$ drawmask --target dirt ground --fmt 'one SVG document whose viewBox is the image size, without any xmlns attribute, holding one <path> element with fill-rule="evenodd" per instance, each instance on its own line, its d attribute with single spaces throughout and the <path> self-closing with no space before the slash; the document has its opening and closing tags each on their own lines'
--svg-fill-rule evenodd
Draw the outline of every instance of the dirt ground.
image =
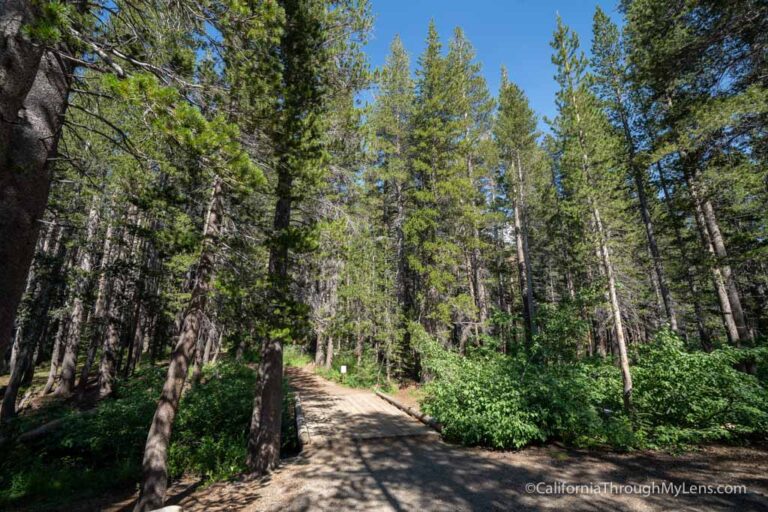
<svg viewBox="0 0 768 512">
<path fill-rule="evenodd" d="M 576 510 L 595 511 L 631 510 L 636 511 L 674 510 L 685 511 L 720 510 L 756 511 L 768 509 L 768 450 L 730 447 L 709 447 L 699 451 L 676 456 L 663 453 L 638 453 L 626 454 L 573 450 L 552 446 L 531 448 L 518 452 L 498 452 L 460 447 L 444 443 L 437 436 L 404 435 L 377 439 L 331 439 L 319 446 L 308 446 L 299 456 L 286 460 L 276 472 L 262 479 L 215 484 L 204 488 L 192 480 L 177 483 L 170 489 L 168 505 L 179 504 L 186 511 L 468 511 L 521 510 L 544 511 Z M 315 407 L 339 407 L 338 402 L 354 395 L 356 401 L 364 391 L 352 390 L 306 374 L 295 373 L 290 376 L 304 398 L 307 416 L 312 417 Z M 347 412 L 342 419 L 347 428 L 375 425 L 377 412 L 357 405 L 357 415 Z M 101 510 L 130 511 L 131 497 L 126 496 Z M 557 482 L 584 485 L 581 489 L 555 488 Z M 746 491 L 726 494 L 730 489 L 716 486 L 744 486 Z M 692 486 L 712 486 L 711 491 Z"/>
<path fill-rule="evenodd" d="M 403 437 L 373 442 L 361 441 L 309 452 L 286 462 L 274 475 L 258 481 L 220 484 L 198 491 L 191 487 L 177 489 L 178 495 L 169 501 L 191 511 L 332 511 L 355 510 L 378 511 L 443 510 L 634 510 L 641 511 L 664 510 L 698 511 L 705 510 L 768 510 L 768 453 L 737 449 L 713 448 L 680 457 L 659 454 L 623 455 L 570 451 L 557 448 L 538 448 L 516 453 L 499 453 L 454 447 L 441 442 Z M 541 493 L 526 491 L 526 486 L 540 482 L 553 483 L 558 481 L 571 483 L 612 482 L 616 484 L 661 485 L 665 482 L 692 485 L 740 484 L 746 486 L 747 494 L 718 495 L 706 494 L 676 496 L 662 493 L 645 495 L 641 487 L 638 494 L 545 494 L 547 488 L 540 485 Z"/>
</svg>

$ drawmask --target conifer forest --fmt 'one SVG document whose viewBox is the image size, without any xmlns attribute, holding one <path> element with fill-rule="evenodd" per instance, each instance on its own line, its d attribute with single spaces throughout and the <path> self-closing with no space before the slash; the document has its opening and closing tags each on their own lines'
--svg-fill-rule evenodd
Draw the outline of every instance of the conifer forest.
<svg viewBox="0 0 768 512">
<path fill-rule="evenodd" d="M 506 457 L 522 468 L 545 450 L 565 450 L 572 465 L 602 457 L 670 457 L 669 465 L 697 456 L 715 478 L 729 455 L 750 477 L 740 510 L 768 507 L 768 4 L 763 0 L 620 0 L 614 4 L 582 2 L 591 30 L 578 32 L 552 6 L 548 32 L 537 34 L 550 56 L 538 64 L 555 88 L 553 115 L 537 112 L 518 80 L 528 71 L 513 59 L 493 70 L 462 28 L 438 30 L 443 2 L 425 2 L 435 19 L 421 25 L 416 49 L 395 35 L 380 66 L 372 64 L 367 45 L 377 33 L 377 9 L 390 0 L 0 0 L 0 510 L 157 510 L 173 502 L 177 483 L 196 478 L 201 490 L 262 487 L 253 501 L 204 506 L 182 503 L 183 510 L 379 510 L 363 493 L 346 502 L 309 497 L 303 508 L 265 504 L 282 479 L 299 489 L 294 460 L 322 466 L 302 445 L 302 421 L 313 434 L 316 407 L 306 383 L 346 393 L 400 397 L 440 429 L 441 440 L 417 442 L 455 457 Z M 513 501 L 523 487 L 491 491 L 467 477 L 455 498 L 423 480 L 416 463 L 397 477 L 411 498 L 384 490 L 391 510 L 629 510 L 640 505 L 606 501 Z M 710 510 L 716 505 L 667 497 L 641 510 Z M 364 435 L 379 420 L 344 420 Z M 633 475 L 658 475 L 658 467 L 640 460 Z M 526 24 L 526 1 L 508 29 Z M 478 480 L 500 478 L 477 469 Z M 492 491 L 497 509 L 483 504 Z"/>
</svg>

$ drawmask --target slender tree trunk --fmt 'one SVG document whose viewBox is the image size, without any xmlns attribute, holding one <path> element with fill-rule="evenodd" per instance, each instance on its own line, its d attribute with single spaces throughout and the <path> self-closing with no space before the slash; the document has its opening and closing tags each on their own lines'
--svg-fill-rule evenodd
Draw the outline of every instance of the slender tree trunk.
<svg viewBox="0 0 768 512">
<path fill-rule="evenodd" d="M 67 319 L 61 318 L 57 329 L 51 357 L 51 363 L 47 381 L 41 393 L 43 395 L 50 393 L 55 383 L 63 354 L 61 349 L 64 339 L 67 335 Z"/>
<path fill-rule="evenodd" d="M 710 266 L 710 270 L 712 274 L 714 288 L 717 294 L 721 312 L 722 319 L 729 342 L 737 346 L 740 344 L 740 339 L 739 334 L 731 307 L 724 277 L 720 267 L 715 260 Z M 713 259 L 717 257 L 707 228 L 703 210 L 699 197 L 694 188 L 690 190 L 694 205 L 694 213 L 702 244 Z"/>
<path fill-rule="evenodd" d="M 623 386 L 623 396 L 624 408 L 630 414 L 632 410 L 632 393 L 633 385 L 630 371 L 622 317 L 622 313 L 616 289 L 616 283 L 613 265 L 611 259 L 608 244 L 608 234 L 604 228 L 601 216 L 594 198 L 590 197 L 589 201 L 598 238 L 598 251 L 601 258 L 605 275 L 608 281 L 608 290 L 607 294 L 613 316 L 616 339 L 616 347 L 619 353 L 619 361 L 622 374 Z M 576 112 L 576 118 L 579 129 L 579 142 L 582 149 L 582 164 L 585 178 L 589 179 L 590 161 L 586 150 L 584 133 L 581 127 L 581 120 L 575 95 L 571 94 L 572 101 Z"/>
<path fill-rule="evenodd" d="M 224 334 L 224 333 L 223 329 L 219 334 L 214 345 L 212 354 L 211 361 L 215 363 L 217 361 L 222 342 Z"/>
<path fill-rule="evenodd" d="M 0 409 L 0 423 L 5 422 L 16 416 L 16 409 L 15 407 L 19 389 L 22 383 L 22 379 L 27 367 L 31 363 L 32 348 L 25 338 L 24 333 L 19 333 L 22 339 L 16 360 L 11 368 L 10 379 L 5 391 Z"/>
<path fill-rule="evenodd" d="M 728 254 L 725 246 L 725 242 L 718 224 L 713 206 L 709 200 L 705 198 L 701 203 L 703 211 L 704 220 L 711 239 L 714 252 L 719 261 L 723 276 L 734 320 L 740 341 L 746 341 L 751 339 L 751 334 L 748 328 L 734 274 L 728 262 Z"/>
<path fill-rule="evenodd" d="M 91 205 L 87 221 L 85 244 L 81 249 L 79 265 L 79 275 L 77 281 L 71 316 L 69 335 L 65 348 L 61 371 L 61 377 L 55 392 L 58 396 L 68 396 L 74 391 L 77 360 L 83 325 L 87 314 L 85 306 L 90 291 L 92 279 L 91 273 L 92 269 L 92 248 L 99 220 L 98 206 L 95 199 Z"/>
<path fill-rule="evenodd" d="M 644 179 L 639 169 L 635 169 L 633 175 L 640 205 L 641 217 L 645 228 L 646 236 L 653 264 L 657 282 L 666 315 L 670 325 L 670 329 L 674 332 L 678 332 L 678 323 L 674 305 L 664 271 L 663 265 L 649 208 L 645 187 Z"/>
<path fill-rule="evenodd" d="M 668 182 L 663 168 L 657 161 L 656 166 L 666 207 L 669 215 L 673 221 L 673 225 L 676 243 L 685 268 L 685 275 L 690 297 L 694 309 L 694 313 L 697 323 L 697 328 L 702 348 L 706 351 L 711 351 L 712 347 L 710 333 L 706 326 L 704 311 L 701 302 L 694 272 L 689 264 L 690 259 L 687 252 L 685 242 L 682 235 L 680 224 L 680 215 L 674 208 L 671 202 L 672 197 Z"/>
<path fill-rule="evenodd" d="M 281 431 L 283 358 L 282 346 L 283 340 L 280 336 L 273 336 L 266 340 L 263 346 L 258 372 L 258 381 L 249 433 L 247 466 L 254 475 L 262 475 L 274 469 L 279 463 Z M 270 291 L 272 303 L 279 308 L 288 301 L 288 283 L 289 249 L 287 243 L 275 243 L 270 251 L 269 269 L 272 280 Z M 278 173 L 277 201 L 273 226 L 276 234 L 284 234 L 289 230 L 291 219 L 293 178 L 289 169 L 283 169 Z M 281 328 L 288 320 L 278 316 L 272 320 Z M 284 314 L 280 312 L 275 315 Z"/>
<path fill-rule="evenodd" d="M 85 391 L 101 338 L 104 334 L 105 323 L 106 319 L 106 313 L 109 307 L 110 297 L 110 285 L 111 281 L 109 273 L 109 269 L 112 259 L 113 223 L 111 221 L 107 226 L 105 237 L 100 266 L 96 300 L 91 325 L 91 337 L 89 344 L 86 360 L 82 369 L 78 385 L 80 394 Z"/>
<path fill-rule="evenodd" d="M 54 293 L 55 281 L 42 272 L 43 258 L 53 256 L 57 263 L 48 270 L 54 275 L 61 271 L 64 261 L 65 245 L 61 243 L 61 231 L 53 226 L 48 232 L 39 249 L 37 260 L 30 273 L 24 300 L 23 314 L 16 332 L 16 339 L 11 360 L 11 370 L 9 382 L 5 392 L 0 410 L 0 421 L 7 421 L 16 415 L 15 405 L 19 388 L 23 385 L 31 383 L 34 371 L 35 351 L 43 341 L 48 326 L 47 313 Z"/>
<path fill-rule="evenodd" d="M 516 179 L 514 213 L 514 219 L 519 279 L 523 304 L 526 341 L 530 348 L 533 338 L 536 333 L 535 316 L 535 301 L 533 293 L 533 285 L 528 244 L 527 227 L 525 220 L 525 201 L 524 180 L 521 157 L 517 151 Z"/>
<path fill-rule="evenodd" d="M 120 340 L 119 337 L 119 320 L 115 318 L 116 312 L 112 310 L 109 315 L 99 368 L 99 396 L 103 398 L 111 394 L 114 381 L 117 371 L 117 352 Z"/>
<path fill-rule="evenodd" d="M 325 354 L 325 360 L 324 365 L 326 369 L 330 369 L 332 367 L 334 352 L 334 343 L 333 336 L 327 336 L 327 342 Z"/>
<path fill-rule="evenodd" d="M 475 266 L 473 262 L 471 253 L 465 252 L 465 261 L 466 273 L 469 293 L 473 304 L 477 307 L 478 305 L 478 300 L 475 286 L 476 286 L 475 274 L 474 270 Z M 478 316 L 470 318 L 472 325 L 476 342 L 479 337 L 480 332 L 478 328 L 479 320 L 479 313 Z M 455 321 L 461 324 L 465 319 L 465 314 L 461 314 Z"/>
<path fill-rule="evenodd" d="M 319 366 L 324 364 L 325 358 L 324 334 L 321 329 L 317 334 L 316 346 L 315 351 L 315 366 L 319 367 Z"/>
<path fill-rule="evenodd" d="M 206 340 L 203 354 L 202 363 L 203 365 L 211 363 L 211 357 L 212 351 L 216 342 L 218 335 L 217 329 L 215 324 L 212 320 L 211 323 Z"/>
<path fill-rule="evenodd" d="M 358 366 L 362 364 L 363 357 L 364 351 L 364 338 L 362 334 L 359 330 L 359 325 L 358 327 L 358 331 L 356 334 L 356 345 L 355 349 L 356 359 Z"/>
<path fill-rule="evenodd" d="M 37 242 L 40 220 L 47 204 L 51 178 L 48 161 L 56 152 L 70 87 L 71 69 L 56 52 L 47 50 L 45 46 L 31 40 L 26 33 L 27 27 L 34 25 L 42 9 L 27 0 L 4 0 L 0 9 L 0 83 L 0 191 L 0 265 L 3 274 L 0 280 L 0 355 L 4 354 L 11 341 L 17 308 L 20 303 Z"/>
<path fill-rule="evenodd" d="M 666 278 L 648 202 L 643 171 L 635 162 L 636 154 L 635 140 L 630 127 L 628 110 L 624 102 L 625 94 L 617 88 L 614 92 L 618 107 L 619 116 L 621 121 L 624 134 L 628 147 L 628 166 L 631 170 L 638 196 L 641 217 L 645 230 L 649 249 L 665 313 L 672 331 L 678 333 L 678 323 L 674 305 Z"/>
<path fill-rule="evenodd" d="M 610 255 L 606 233 L 602 221 L 599 210 L 595 205 L 593 200 L 592 208 L 598 236 L 599 249 L 604 269 L 608 282 L 608 297 L 613 318 L 616 344 L 619 354 L 619 360 L 623 382 L 623 396 L 624 406 L 627 411 L 632 411 L 632 395 L 633 385 L 630 371 L 622 317 L 622 312 L 616 288 L 616 283 L 614 270 Z"/>
<path fill-rule="evenodd" d="M 165 383 L 149 431 L 145 448 L 142 466 L 143 473 L 140 496 L 134 510 L 136 512 L 145 512 L 161 508 L 164 502 L 167 485 L 167 458 L 172 426 L 177 412 L 182 390 L 187 377 L 189 363 L 194 351 L 209 293 L 211 289 L 215 265 L 215 248 L 223 213 L 222 200 L 222 182 L 217 176 L 214 181 L 211 199 L 206 219 L 203 242 L 189 304 L 186 311 L 178 341 L 172 355 Z"/>
</svg>

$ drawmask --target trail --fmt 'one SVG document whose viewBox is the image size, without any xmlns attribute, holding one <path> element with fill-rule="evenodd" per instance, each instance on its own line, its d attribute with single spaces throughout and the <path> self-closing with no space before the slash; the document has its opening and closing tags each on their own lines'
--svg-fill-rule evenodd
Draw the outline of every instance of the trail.
<svg viewBox="0 0 768 512">
<path fill-rule="evenodd" d="M 322 379 L 306 370 L 292 368 L 286 370 L 292 386 L 300 395 L 312 440 L 299 456 L 287 459 L 275 473 L 258 480 L 223 483 L 200 489 L 193 481 L 180 482 L 170 489 L 168 505 L 181 505 L 184 511 L 402 511 L 464 511 L 525 510 L 548 511 L 575 510 L 601 511 L 630 510 L 639 511 L 768 510 L 768 451 L 758 449 L 714 447 L 680 456 L 658 453 L 621 454 L 598 451 L 570 450 L 554 446 L 531 448 L 518 452 L 500 452 L 459 447 L 444 442 L 428 428 L 368 391 L 350 389 Z M 526 487 L 539 482 L 584 484 L 606 482 L 652 486 L 666 482 L 678 485 L 746 485 L 748 494 L 695 495 L 594 493 L 560 494 L 528 492 Z M 131 508 L 112 507 L 107 510 L 127 510 Z"/>
</svg>

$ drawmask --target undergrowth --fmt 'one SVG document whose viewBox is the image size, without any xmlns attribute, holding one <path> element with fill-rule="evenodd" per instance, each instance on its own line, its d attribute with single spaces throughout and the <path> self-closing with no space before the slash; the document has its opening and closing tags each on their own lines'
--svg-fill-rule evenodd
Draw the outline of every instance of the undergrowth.
<svg viewBox="0 0 768 512">
<path fill-rule="evenodd" d="M 466 357 L 462 357 L 423 337 L 420 341 L 425 363 L 434 379 L 427 385 L 423 409 L 443 424 L 443 433 L 448 439 L 470 445 L 483 445 L 499 449 L 514 448 L 555 440 L 579 447 L 609 446 L 621 450 L 645 448 L 678 450 L 697 444 L 716 442 L 746 443 L 755 440 L 765 440 L 768 432 L 768 392 L 758 378 L 736 369 L 745 353 L 728 347 L 709 353 L 685 350 L 680 339 L 665 331 L 653 343 L 633 349 L 631 369 L 634 382 L 633 408 L 630 414 L 622 406 L 622 384 L 620 372 L 609 360 L 550 361 L 528 355 L 525 351 L 505 355 L 477 348 Z"/>
<path fill-rule="evenodd" d="M 135 484 L 140 480 L 142 455 L 147 433 L 165 375 L 166 369 L 153 367 L 140 370 L 128 380 L 117 383 L 114 397 L 101 402 L 94 411 L 84 413 L 53 403 L 31 415 L 19 418 L 4 428 L 4 434 L 9 436 L 57 418 L 64 418 L 63 424 L 41 439 L 26 444 L 16 443 L 6 447 L 0 465 L 0 509 L 21 506 L 37 508 L 59 508 L 72 500 L 95 496 Z M 168 461 L 170 478 L 174 479 L 186 474 L 198 476 L 207 482 L 232 478 L 245 470 L 247 434 L 252 410 L 255 372 L 244 364 L 224 361 L 205 367 L 201 383 L 192 387 L 184 394 L 174 426 Z M 284 412 L 283 451 L 288 454 L 294 453 L 297 447 L 293 415 L 292 395 L 284 392 Z"/>
</svg>

